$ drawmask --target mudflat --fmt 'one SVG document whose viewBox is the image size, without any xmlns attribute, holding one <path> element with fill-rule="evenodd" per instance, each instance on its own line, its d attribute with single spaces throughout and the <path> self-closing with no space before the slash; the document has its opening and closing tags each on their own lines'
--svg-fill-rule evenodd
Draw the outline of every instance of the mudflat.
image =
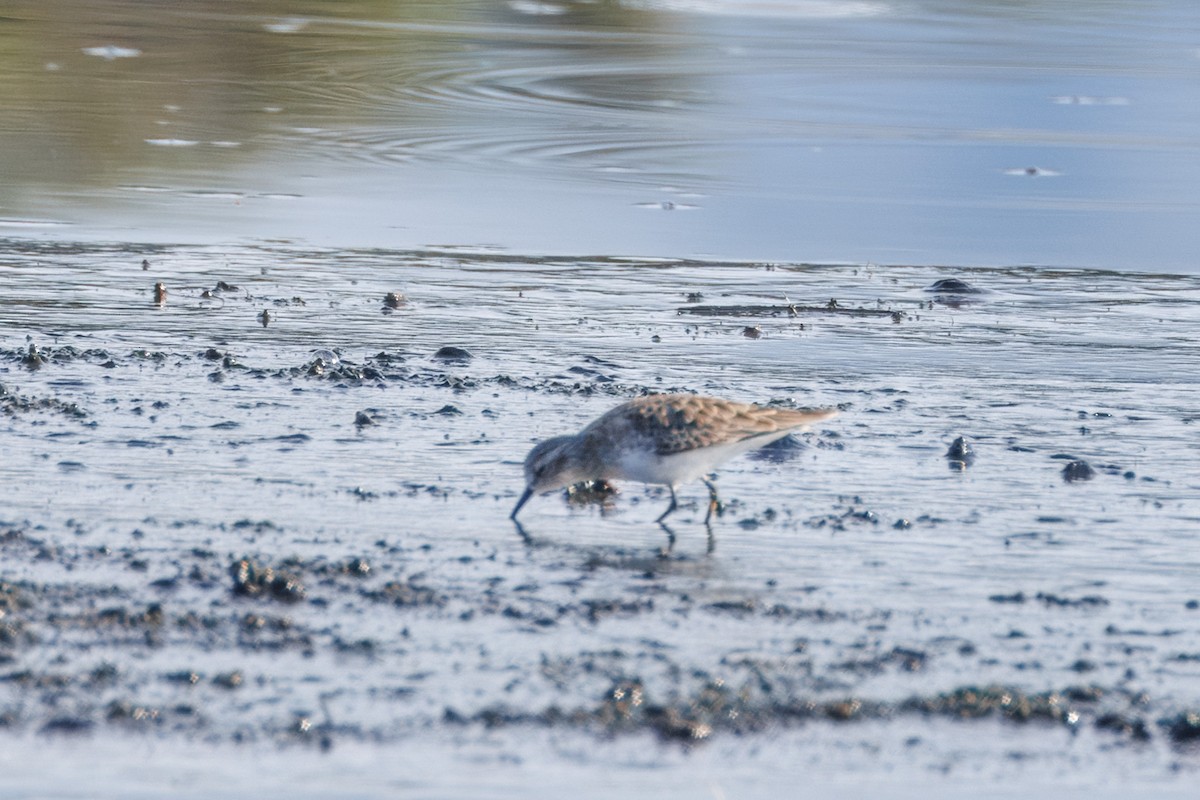
<svg viewBox="0 0 1200 800">
<path fill-rule="evenodd" d="M 886 797 L 985 786 L 1114 797 L 1134 786 L 1183 797 L 1194 784 L 1200 728 L 1200 595 L 1195 582 L 1200 522 L 1194 325 L 1200 294 L 1198 277 L 1069 270 L 552 258 L 465 252 L 60 244 L 4 242 L 4 294 L 0 303 L 0 725 L 6 781 L 17 797 L 90 779 L 109 796 L 185 783 L 192 796 L 217 796 L 234 784 L 320 797 L 353 772 L 359 797 L 408 788 L 423 794 L 553 795 L 582 780 L 586 797 L 627 790 L 683 796 L 749 787 L 762 794 L 804 776 L 818 796 L 864 788 Z M 507 517 L 523 485 L 520 463 L 533 441 L 573 431 L 621 401 L 652 391 L 692 391 L 757 403 L 839 407 L 841 415 L 719 470 L 724 512 L 714 519 L 709 553 L 703 485 L 682 489 L 672 548 L 655 520 L 667 497 L 638 484 L 555 495 L 527 507 L 522 538 Z"/>
</svg>

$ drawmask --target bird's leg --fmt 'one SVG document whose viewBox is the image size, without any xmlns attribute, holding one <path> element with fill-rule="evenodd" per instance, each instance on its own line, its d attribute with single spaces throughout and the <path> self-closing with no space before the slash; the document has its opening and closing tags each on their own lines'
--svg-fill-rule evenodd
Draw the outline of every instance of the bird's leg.
<svg viewBox="0 0 1200 800">
<path fill-rule="evenodd" d="M 706 554 L 711 555 L 715 550 L 715 537 L 711 525 L 705 522 L 705 526 L 707 534 L 707 541 Z"/>
<path fill-rule="evenodd" d="M 702 481 L 708 489 L 710 497 L 707 514 L 704 521 L 706 525 L 710 522 L 712 516 L 715 510 L 719 517 L 723 512 L 723 508 L 720 503 L 715 484 L 710 480 L 706 478 Z"/>
<path fill-rule="evenodd" d="M 656 520 L 660 525 L 664 519 L 676 510 L 677 506 L 677 500 L 674 486 L 668 486 L 670 492 L 671 500 L 669 505 L 665 512 L 656 519 Z"/>
</svg>

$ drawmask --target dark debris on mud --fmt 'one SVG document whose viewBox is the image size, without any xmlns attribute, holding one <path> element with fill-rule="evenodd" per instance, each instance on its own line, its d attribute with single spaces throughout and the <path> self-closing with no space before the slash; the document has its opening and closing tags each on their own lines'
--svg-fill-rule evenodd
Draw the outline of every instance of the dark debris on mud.
<svg viewBox="0 0 1200 800">
<path fill-rule="evenodd" d="M 10 416 L 14 416 L 42 412 L 50 412 L 60 414 L 75 420 L 86 420 L 89 414 L 76 403 L 66 401 L 53 397 L 33 397 L 20 394 L 0 382 L 0 413 Z"/>
<path fill-rule="evenodd" d="M 463 392 L 485 388 L 524 389 L 548 395 L 605 396 L 626 398 L 648 393 L 643 385 L 620 382 L 597 370 L 581 367 L 560 378 L 514 377 L 506 374 L 470 375 L 460 372 L 476 359 L 462 347 L 446 346 L 429 355 L 382 351 L 357 363 L 331 350 L 318 351 L 302 363 L 286 367 L 256 367 L 234 352 L 215 346 L 195 352 L 173 353 L 140 349 L 120 354 L 100 348 L 83 350 L 70 346 L 42 347 L 32 344 L 26 349 L 0 349 L 0 360 L 24 364 L 27 368 L 38 369 L 76 363 L 89 363 L 105 369 L 146 364 L 161 366 L 191 362 L 216 368 L 207 374 L 209 382 L 223 384 L 234 378 L 249 380 L 323 380 L 340 386 L 397 385 L 413 388 L 432 388 Z M 0 413 L 12 415 L 37 411 L 53 411 L 82 420 L 89 414 L 76 404 L 53 398 L 26 397 L 0 383 Z M 358 417 L 359 426 L 369 424 L 370 416 Z M 683 387 L 658 387 L 656 391 L 677 391 Z"/>
<path fill-rule="evenodd" d="M 1030 693 L 1014 686 L 962 687 L 949 692 L 889 702 L 850 697 L 838 699 L 775 698 L 748 685 L 734 688 L 722 681 L 708 681 L 690 693 L 668 698 L 655 698 L 639 679 L 618 680 L 598 703 L 565 710 L 555 705 L 533 713 L 497 705 L 468 715 L 447 707 L 443 720 L 454 725 L 478 724 L 488 728 L 511 726 L 582 727 L 608 736 L 649 730 L 664 740 L 695 743 L 719 734 L 747 735 L 794 725 L 828 723 L 841 724 L 908 717 L 938 717 L 962 722 L 993 719 L 1019 724 L 1041 724 L 1075 731 L 1087 724 L 1133 743 L 1150 741 L 1156 728 L 1178 746 L 1200 738 L 1200 714 L 1189 711 L 1155 721 L 1146 717 L 1146 697 L 1089 686 L 1076 686 L 1057 691 Z"/>
<path fill-rule="evenodd" d="M 1067 598 L 1051 593 L 1038 592 L 1031 596 L 1019 591 L 1009 595 L 1000 594 L 992 595 L 988 598 L 991 602 L 1003 604 L 1020 604 L 1030 601 L 1038 601 L 1049 607 L 1072 608 L 1101 608 L 1109 605 L 1109 601 L 1105 598 L 1097 595 L 1087 595 L 1077 598 Z"/>
<path fill-rule="evenodd" d="M 233 590 L 235 594 L 247 597 L 264 597 L 287 603 L 298 603 L 306 597 L 305 587 L 296 576 L 270 567 L 263 567 L 244 557 L 230 566 L 230 573 L 233 579 Z"/>
<path fill-rule="evenodd" d="M 836 315 L 854 317 L 876 317 L 887 318 L 898 322 L 904 320 L 904 313 L 895 309 L 883 308 L 850 307 L 841 305 L 836 299 L 832 299 L 821 305 L 788 304 L 780 305 L 737 304 L 733 305 L 686 305 L 678 308 L 677 314 L 711 317 L 792 317 L 816 315 Z"/>
</svg>

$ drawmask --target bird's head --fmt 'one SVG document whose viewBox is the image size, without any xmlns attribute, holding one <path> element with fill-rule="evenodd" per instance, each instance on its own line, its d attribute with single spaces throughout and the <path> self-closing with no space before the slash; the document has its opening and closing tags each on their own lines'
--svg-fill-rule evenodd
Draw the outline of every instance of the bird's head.
<svg viewBox="0 0 1200 800">
<path fill-rule="evenodd" d="M 549 491 L 568 486 L 595 477 L 589 474 L 572 446 L 577 438 L 573 436 L 560 436 L 543 441 L 531 449 L 524 462 L 524 471 L 526 489 L 510 516 L 514 519 L 527 500 L 535 494 Z"/>
</svg>

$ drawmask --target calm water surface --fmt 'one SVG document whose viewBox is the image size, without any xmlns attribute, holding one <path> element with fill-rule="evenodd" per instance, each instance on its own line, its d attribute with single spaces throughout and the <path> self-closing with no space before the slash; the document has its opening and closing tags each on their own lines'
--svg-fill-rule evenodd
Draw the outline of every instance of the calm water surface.
<svg viewBox="0 0 1200 800">
<path fill-rule="evenodd" d="M 1194 272 L 1200 231 L 1200 7 L 1187 0 L 1022 3 L 921 0 L 639 0 L 591 2 L 257 2 L 156 6 L 132 2 L 17 3 L 0 21 L 0 224 L 21 235 L 90 240 L 216 242 L 280 239 L 336 247 L 497 246 L 524 253 L 619 254 L 886 263 L 1029 264 Z"/>
</svg>

